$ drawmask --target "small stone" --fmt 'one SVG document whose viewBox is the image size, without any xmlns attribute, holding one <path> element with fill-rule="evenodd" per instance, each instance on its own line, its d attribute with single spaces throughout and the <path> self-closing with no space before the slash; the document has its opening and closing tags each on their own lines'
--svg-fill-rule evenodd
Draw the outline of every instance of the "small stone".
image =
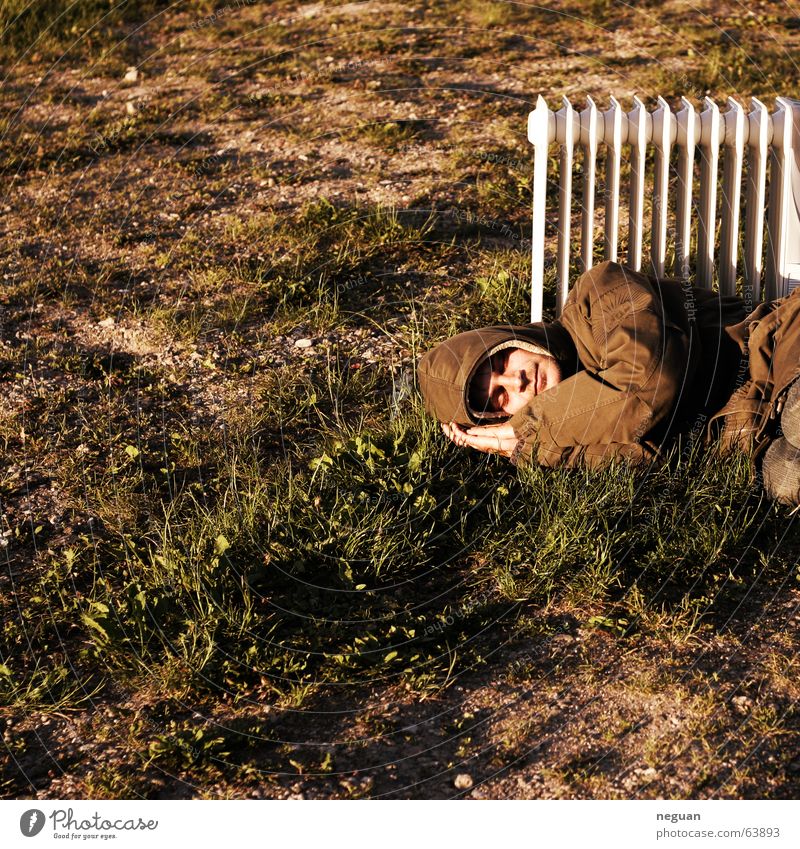
<svg viewBox="0 0 800 849">
<path fill-rule="evenodd" d="M 309 338 L 302 338 L 295 341 L 295 347 L 302 348 L 310 348 L 313 344 L 313 340 Z"/>
<path fill-rule="evenodd" d="M 126 104 L 126 113 L 129 115 L 135 115 L 137 111 L 136 104 L 132 101 L 127 101 Z"/>
<path fill-rule="evenodd" d="M 137 69 L 133 66 L 129 66 L 123 78 L 123 82 L 129 83 L 133 83 L 137 82 L 139 74 Z"/>
<path fill-rule="evenodd" d="M 473 779 L 469 774 L 463 773 L 457 775 L 454 780 L 455 789 L 464 790 L 470 789 L 473 785 Z"/>
<path fill-rule="evenodd" d="M 100 327 L 111 327 L 115 325 L 115 320 L 113 317 L 109 317 L 98 322 Z"/>
</svg>

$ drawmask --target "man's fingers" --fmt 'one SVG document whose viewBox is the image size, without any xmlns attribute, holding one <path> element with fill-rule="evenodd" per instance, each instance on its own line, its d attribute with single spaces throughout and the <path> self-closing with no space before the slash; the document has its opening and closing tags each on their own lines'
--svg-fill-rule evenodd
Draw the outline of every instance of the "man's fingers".
<svg viewBox="0 0 800 849">
<path fill-rule="evenodd" d="M 503 439 L 496 436 L 488 436 L 466 435 L 463 443 L 478 450 L 489 452 L 509 453 L 513 448 L 514 443 L 506 439 Z"/>
<path fill-rule="evenodd" d="M 512 427 L 505 425 L 478 427 L 473 427 L 466 430 L 455 422 L 441 423 L 443 432 L 459 447 L 470 447 L 483 452 L 503 454 L 509 456 L 516 442 Z"/>
<path fill-rule="evenodd" d="M 503 442 L 495 436 L 488 436 L 468 434 L 465 437 L 466 444 L 478 448 L 493 448 L 497 449 Z"/>
<path fill-rule="evenodd" d="M 462 446 L 466 444 L 465 440 L 465 435 L 455 422 L 441 424 L 443 432 L 457 445 Z"/>
<path fill-rule="evenodd" d="M 512 425 L 507 424 L 483 426 L 474 426 L 465 431 L 469 435 L 500 437 L 502 439 L 509 439 L 514 438 L 514 431 Z"/>
</svg>

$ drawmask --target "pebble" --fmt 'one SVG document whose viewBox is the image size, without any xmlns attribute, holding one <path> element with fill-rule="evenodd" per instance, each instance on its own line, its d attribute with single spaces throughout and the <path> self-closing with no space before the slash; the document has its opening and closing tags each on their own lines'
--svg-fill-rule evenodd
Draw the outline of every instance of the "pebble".
<svg viewBox="0 0 800 849">
<path fill-rule="evenodd" d="M 296 340 L 294 344 L 296 348 L 308 348 L 313 345 L 313 341 L 309 338 L 302 338 Z"/>
<path fill-rule="evenodd" d="M 123 78 L 123 81 L 131 83 L 137 82 L 138 78 L 138 70 L 133 66 L 129 66 Z"/>
<path fill-rule="evenodd" d="M 457 775 L 454 780 L 455 789 L 464 790 L 470 789 L 473 785 L 473 779 L 469 774 L 463 773 Z"/>
</svg>

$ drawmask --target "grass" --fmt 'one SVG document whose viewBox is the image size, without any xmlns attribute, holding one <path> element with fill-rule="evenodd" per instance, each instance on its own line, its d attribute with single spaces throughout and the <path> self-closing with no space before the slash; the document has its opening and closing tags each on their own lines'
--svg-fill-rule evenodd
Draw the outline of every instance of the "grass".
<svg viewBox="0 0 800 849">
<path fill-rule="evenodd" d="M 76 3 L 69 0 L 4 0 L 0 5 L 0 30 L 5 58 L 10 59 L 33 54 L 38 58 L 63 56 L 65 51 L 95 55 L 115 48 L 125 25 L 146 22 L 169 4 L 160 0 L 138 0 L 133 3 L 109 3 L 104 0 L 82 0 Z M 209 4 L 201 3 L 198 13 Z"/>
<path fill-rule="evenodd" d="M 190 482 L 175 471 L 192 467 L 201 457 L 179 430 L 154 453 L 120 441 L 112 456 L 114 466 L 87 491 L 91 512 L 106 518 L 107 539 L 55 558 L 39 580 L 34 598 L 50 610 L 50 627 L 79 622 L 82 664 L 135 684 L 140 676 L 175 687 L 175 658 L 182 662 L 184 686 L 243 697 L 259 693 L 303 701 L 302 688 L 339 681 L 397 680 L 426 691 L 446 683 L 448 646 L 466 642 L 461 658 L 479 662 L 482 649 L 468 634 L 512 618 L 519 605 L 565 598 L 577 608 L 599 600 L 614 603 L 616 621 L 673 630 L 679 638 L 697 627 L 697 614 L 687 616 L 695 600 L 706 617 L 736 589 L 735 572 L 758 524 L 770 522 L 770 511 L 755 501 L 746 468 L 698 459 L 643 475 L 620 466 L 600 475 L 532 469 L 517 478 L 497 458 L 455 458 L 413 397 L 406 400 L 401 414 L 390 417 L 392 399 L 375 391 L 386 374 L 332 369 L 321 375 L 273 374 L 244 421 L 227 431 L 224 445 L 213 440 L 202 453 L 203 482 Z M 11 663 L 3 683 L 14 704 L 27 692 L 31 704 L 39 704 L 64 672 L 63 659 L 31 656 L 25 664 L 21 632 L 10 640 Z M 265 467 L 262 457 L 278 434 L 298 427 L 309 435 L 292 448 L 281 443 L 282 459 Z M 435 604 L 419 608 L 420 588 L 438 586 Z M 23 618 L 39 621 L 35 602 Z"/>
<path fill-rule="evenodd" d="M 465 26 L 456 27 L 431 5 L 416 31 L 401 13 L 397 28 L 362 32 L 352 16 L 336 17 L 341 43 L 317 48 L 331 21 L 308 17 L 303 52 L 291 53 L 293 29 L 229 15 L 223 31 L 282 54 L 226 81 L 227 43 L 208 56 L 201 44 L 224 32 L 166 15 L 187 44 L 145 30 L 165 68 L 181 67 L 193 110 L 160 90 L 157 67 L 145 107 L 133 114 L 82 105 L 40 139 L 35 117 L 7 118 L 0 129 L 4 172 L 19 189 L 9 195 L 0 369 L 5 391 L 0 424 L 2 525 L 0 720 L 11 754 L 0 777 L 3 795 L 78 793 L 94 797 L 316 793 L 325 796 L 453 795 L 453 774 L 468 769 L 515 776 L 545 796 L 741 794 L 769 775 L 774 796 L 793 786 L 778 766 L 717 771 L 706 754 L 726 745 L 742 755 L 757 742 L 784 769 L 781 747 L 796 724 L 792 632 L 763 598 L 786 595 L 797 574 L 787 511 L 765 503 L 743 457 L 724 461 L 694 444 L 679 445 L 664 464 L 644 471 L 616 465 L 601 473 L 531 468 L 518 472 L 500 458 L 456 451 L 423 410 L 413 371 L 422 351 L 456 332 L 528 315 L 530 158 L 524 144 L 525 97 L 498 112 L 490 97 L 498 39 L 527 67 L 532 42 L 513 33 L 531 20 L 559 45 L 597 37 L 597 26 L 627 26 L 633 13 L 598 1 L 578 21 L 566 6 L 546 10 L 467 2 L 451 6 Z M 84 55 L 97 60 L 164 4 L 129 4 L 95 28 L 107 4 L 0 5 L 8 56 Z M 740 50 L 685 23 L 696 57 L 678 78 L 656 63 L 633 67 L 639 83 L 676 95 L 688 79 L 699 87 L 778 85 L 778 76 L 757 80 Z M 702 666 L 706 653 L 732 658 L 753 624 L 763 629 L 764 662 L 753 670 L 721 658 L 711 674 Z M 769 681 L 743 726 L 727 705 L 738 683 L 761 670 Z M 97 71 L 97 89 L 109 88 L 141 50 L 134 37 Z M 669 747 L 656 719 L 664 704 L 688 717 Z M 418 166 L 428 148 L 446 150 L 441 173 Z M 683 770 L 674 786 L 646 776 L 672 762 Z M 602 713 L 570 714 L 562 704 L 609 704 L 610 723 Z M 544 307 L 553 312 L 556 275 L 548 264 Z M 186 50 L 201 55 L 200 86 L 186 65 Z M 60 746 L 66 736 L 87 742 L 86 758 Z M 75 782 L 66 789 L 47 771 L 52 761 Z M 431 751 L 438 785 L 415 752 Z M 385 163 L 359 177 L 361 157 Z M 398 763 L 397 785 L 377 765 Z M 62 102 L 58 87 L 47 89 L 48 105 Z M 387 88 L 386 75 L 414 75 Z M 379 181 L 406 179 L 402 192 Z"/>
<path fill-rule="evenodd" d="M 344 135 L 346 139 L 366 142 L 389 152 L 395 152 L 402 146 L 411 144 L 420 137 L 425 127 L 425 122 L 415 121 L 398 122 L 394 121 L 384 122 L 373 122 L 361 121 Z"/>
</svg>

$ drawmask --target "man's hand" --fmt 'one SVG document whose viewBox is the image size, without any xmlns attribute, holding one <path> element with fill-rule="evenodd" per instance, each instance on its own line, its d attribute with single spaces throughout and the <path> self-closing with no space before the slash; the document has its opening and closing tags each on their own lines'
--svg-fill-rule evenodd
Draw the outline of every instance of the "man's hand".
<svg viewBox="0 0 800 849">
<path fill-rule="evenodd" d="M 461 447 L 469 447 L 488 453 L 497 453 L 510 458 L 519 438 L 514 435 L 513 429 L 508 423 L 493 425 L 472 427 L 466 430 L 454 422 L 441 425 L 443 432 L 457 445 Z"/>
</svg>

